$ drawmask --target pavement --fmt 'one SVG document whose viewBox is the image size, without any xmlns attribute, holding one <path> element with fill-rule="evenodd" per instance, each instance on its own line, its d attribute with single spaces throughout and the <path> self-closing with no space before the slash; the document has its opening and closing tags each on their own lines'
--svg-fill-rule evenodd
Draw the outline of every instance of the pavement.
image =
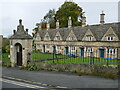
<svg viewBox="0 0 120 90">
<path fill-rule="evenodd" d="M 3 67 L 2 70 L 2 76 L 8 78 L 6 77 L 13 79 L 11 78 L 15 79 L 27 81 L 34 82 L 38 83 L 42 85 L 51 85 L 52 88 L 52 85 L 57 87 L 64 88 L 113 88 L 115 90 L 114 88 L 118 88 L 118 80 L 107 79 L 95 76 L 78 76 L 74 74 L 70 73 L 63 72 L 47 71 L 33 71 L 21 70 L 18 68 L 9 68 Z"/>
</svg>

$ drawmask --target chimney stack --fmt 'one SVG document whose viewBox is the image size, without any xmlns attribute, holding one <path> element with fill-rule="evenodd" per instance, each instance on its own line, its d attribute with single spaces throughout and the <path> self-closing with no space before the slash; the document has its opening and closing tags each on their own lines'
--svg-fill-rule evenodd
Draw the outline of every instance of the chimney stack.
<svg viewBox="0 0 120 90">
<path fill-rule="evenodd" d="M 103 24 L 105 23 L 104 18 L 105 15 L 103 11 L 102 10 L 102 14 L 100 14 L 100 23 Z"/>
<path fill-rule="evenodd" d="M 47 30 L 51 29 L 50 28 L 50 25 L 48 21 L 47 22 Z"/>
<path fill-rule="evenodd" d="M 85 12 L 83 12 L 82 17 L 82 27 L 85 27 L 86 25 L 86 21 Z"/>
<path fill-rule="evenodd" d="M 68 28 L 71 28 L 72 27 L 72 23 L 71 16 L 69 16 L 68 24 Z"/>
<path fill-rule="evenodd" d="M 56 25 L 56 29 L 59 29 L 59 20 L 57 20 Z"/>
</svg>

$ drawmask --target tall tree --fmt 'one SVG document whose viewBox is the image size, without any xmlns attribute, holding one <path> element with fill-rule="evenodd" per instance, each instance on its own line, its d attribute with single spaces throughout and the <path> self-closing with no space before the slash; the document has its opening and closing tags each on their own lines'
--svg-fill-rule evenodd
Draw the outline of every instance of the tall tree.
<svg viewBox="0 0 120 90">
<path fill-rule="evenodd" d="M 50 9 L 49 11 L 44 17 L 41 22 L 42 24 L 42 28 L 41 26 L 42 30 L 46 30 L 46 25 L 48 21 L 50 24 L 50 28 L 55 28 L 55 12 L 56 14 L 55 9 Z"/>
<path fill-rule="evenodd" d="M 52 22 L 56 20 L 54 19 L 55 15 L 55 9 L 50 9 L 48 13 L 44 16 L 44 20 L 49 21 L 47 22 Z"/>
<path fill-rule="evenodd" d="M 61 6 L 56 13 L 55 18 L 60 21 L 60 27 L 62 28 L 63 27 L 67 27 L 68 25 L 68 17 L 71 16 L 73 24 L 71 25 L 76 26 L 80 25 L 79 26 L 81 25 L 81 20 L 78 20 L 78 18 L 81 19 L 82 15 L 82 8 L 75 3 L 70 1 L 66 1 L 66 2 L 63 3 L 65 4 L 61 5 Z"/>
</svg>

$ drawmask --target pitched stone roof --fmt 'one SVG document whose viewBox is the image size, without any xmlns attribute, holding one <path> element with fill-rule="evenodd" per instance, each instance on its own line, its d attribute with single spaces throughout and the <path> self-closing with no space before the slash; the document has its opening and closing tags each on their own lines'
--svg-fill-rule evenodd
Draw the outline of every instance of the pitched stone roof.
<svg viewBox="0 0 120 90">
<path fill-rule="evenodd" d="M 28 34 L 29 33 L 24 30 L 24 26 L 22 24 L 22 20 L 20 18 L 19 23 L 19 25 L 17 27 L 17 31 L 14 31 L 14 34 L 9 38 L 12 39 L 32 39 L 32 36 Z"/>
<path fill-rule="evenodd" d="M 43 40 L 45 35 L 47 31 L 45 30 L 42 30 L 38 31 L 38 32 L 41 38 L 41 40 Z"/>
<path fill-rule="evenodd" d="M 83 27 L 79 26 L 70 28 L 65 28 L 53 29 L 45 30 L 41 30 L 37 33 L 39 33 L 41 38 L 44 38 L 46 32 L 48 32 L 50 36 L 51 40 L 54 40 L 55 34 L 56 36 L 57 31 L 59 31 L 61 36 L 63 40 L 67 40 L 66 39 L 68 36 L 71 30 L 73 30 L 74 33 L 77 38 L 77 40 L 79 40 L 80 42 L 89 28 L 95 37 L 97 41 L 100 41 L 110 27 L 112 27 L 113 31 L 115 32 L 119 39 L 120 41 L 120 30 L 119 25 L 120 27 L 120 22 L 118 23 L 109 23 L 101 25 L 101 24 L 94 25 L 90 25 Z"/>
</svg>

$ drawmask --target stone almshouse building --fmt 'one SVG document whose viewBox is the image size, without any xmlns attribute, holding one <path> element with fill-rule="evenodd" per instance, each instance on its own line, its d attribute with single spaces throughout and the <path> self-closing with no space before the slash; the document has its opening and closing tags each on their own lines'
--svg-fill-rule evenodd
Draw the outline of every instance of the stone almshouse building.
<svg viewBox="0 0 120 90">
<path fill-rule="evenodd" d="M 89 56 L 98 57 L 105 58 L 109 57 L 110 58 L 116 58 L 120 59 L 120 29 L 118 28 L 120 24 L 119 22 L 117 23 L 104 23 L 104 15 L 105 15 L 102 11 L 102 13 L 100 16 L 100 24 L 94 25 L 86 25 L 86 19 L 85 15 L 83 15 L 82 22 L 82 26 L 80 26 L 72 27 L 72 22 L 71 17 L 69 17 L 68 24 L 68 28 L 59 28 L 59 21 L 56 22 L 56 29 L 49 29 L 50 26 L 48 22 L 47 25 L 47 30 L 40 30 L 41 28 L 40 24 L 39 27 L 38 25 L 39 30 L 35 39 L 36 49 L 42 52 L 46 52 L 53 53 L 53 49 L 54 51 L 55 49 L 56 53 L 65 54 L 73 53 L 77 55 L 78 56 L 86 57 Z"/>
</svg>

